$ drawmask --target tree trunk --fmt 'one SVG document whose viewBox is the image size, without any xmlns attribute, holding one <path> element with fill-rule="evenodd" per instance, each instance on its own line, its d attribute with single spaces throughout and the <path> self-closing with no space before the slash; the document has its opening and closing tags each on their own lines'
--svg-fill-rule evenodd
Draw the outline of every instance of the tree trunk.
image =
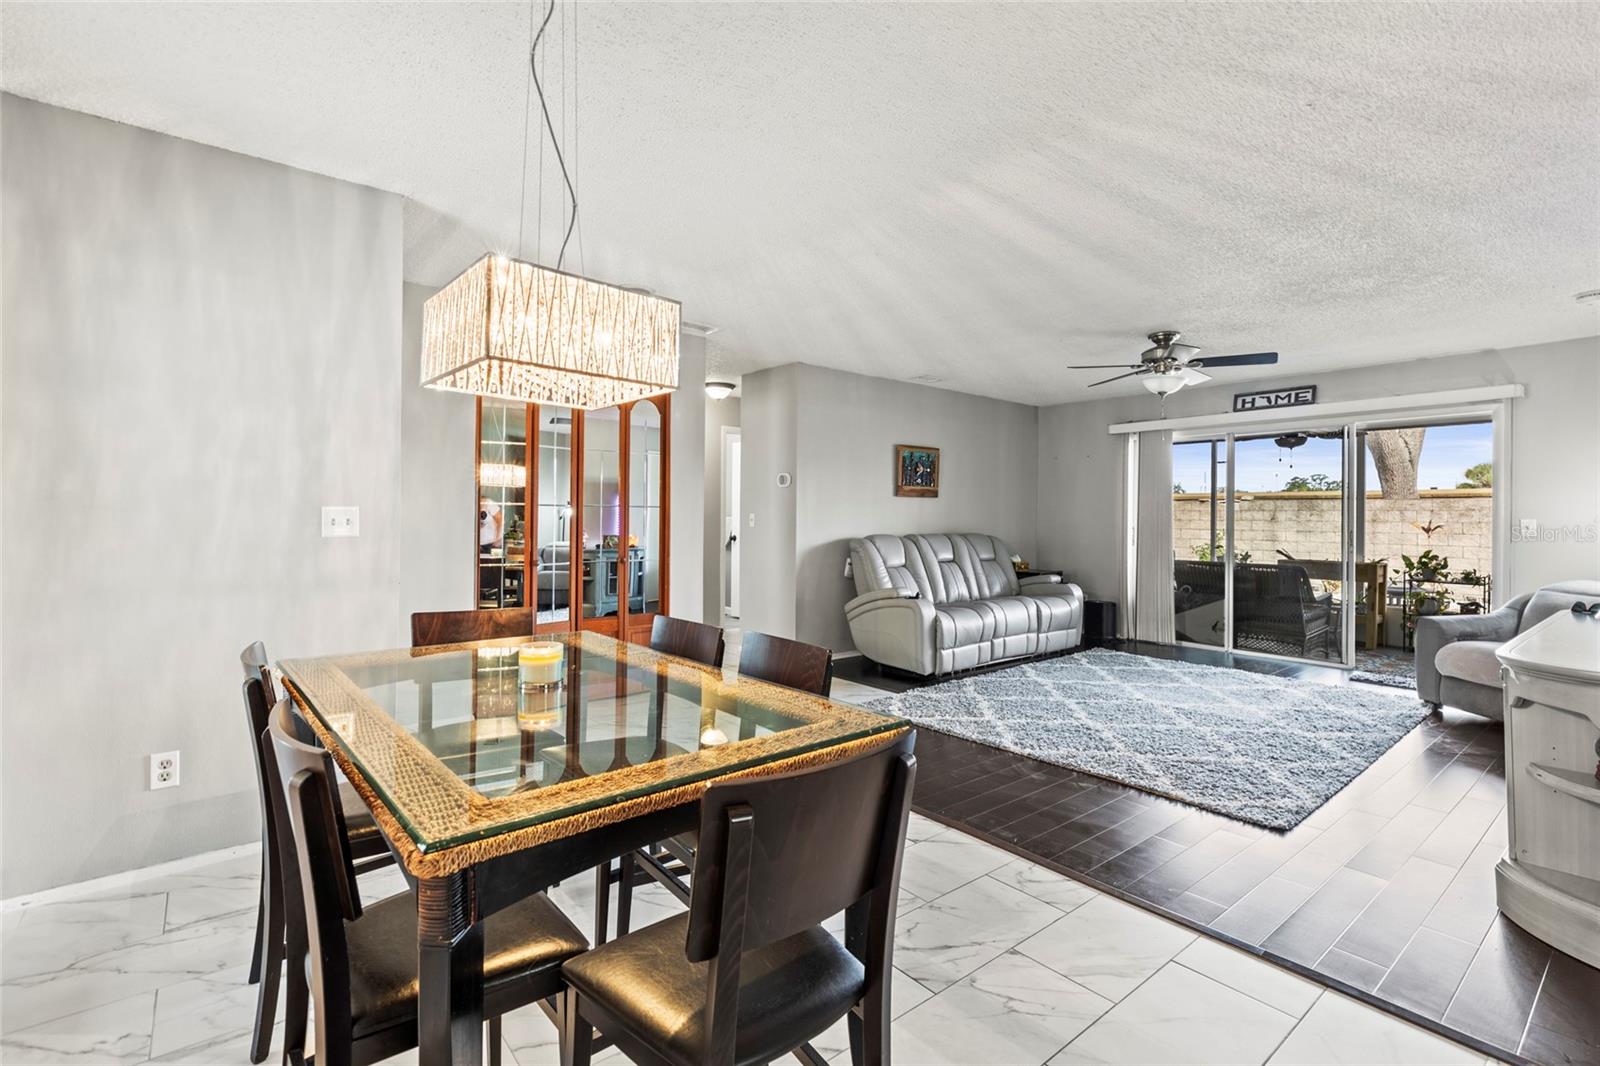
<svg viewBox="0 0 1600 1066">
<path fill-rule="evenodd" d="M 1418 468 L 1425 428 L 1405 428 L 1369 431 L 1366 435 L 1367 448 L 1373 460 L 1384 497 L 1391 499 L 1416 499 L 1418 494 L 1417 488 Z"/>
</svg>

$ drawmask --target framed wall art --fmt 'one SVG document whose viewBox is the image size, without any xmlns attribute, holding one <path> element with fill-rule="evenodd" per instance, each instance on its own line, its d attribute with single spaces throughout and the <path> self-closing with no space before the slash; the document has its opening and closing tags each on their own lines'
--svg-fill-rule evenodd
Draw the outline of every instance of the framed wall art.
<svg viewBox="0 0 1600 1066">
<path fill-rule="evenodd" d="M 895 445 L 895 495 L 913 497 L 937 497 L 939 488 L 939 464 L 940 454 L 938 448 L 920 445 Z"/>
</svg>

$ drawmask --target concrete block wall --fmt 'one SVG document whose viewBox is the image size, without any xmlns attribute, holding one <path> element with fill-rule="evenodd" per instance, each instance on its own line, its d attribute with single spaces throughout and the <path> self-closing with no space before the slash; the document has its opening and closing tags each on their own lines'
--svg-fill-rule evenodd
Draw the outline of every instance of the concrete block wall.
<svg viewBox="0 0 1600 1066">
<path fill-rule="evenodd" d="M 1391 500 L 1370 492 L 1366 501 L 1365 559 L 1387 559 L 1397 574 L 1403 554 L 1415 557 L 1428 547 L 1448 559 L 1452 572 L 1472 568 L 1487 574 L 1492 567 L 1492 490 L 1424 490 L 1417 499 Z M 1250 562 L 1275 562 L 1279 548 L 1301 559 L 1329 559 L 1339 557 L 1340 505 L 1339 493 L 1241 493 L 1235 509 L 1235 550 L 1250 552 Z M 1175 494 L 1173 548 L 1179 558 L 1197 557 L 1196 547 L 1206 544 L 1210 528 L 1209 498 L 1203 494 Z M 1430 538 L 1418 526 L 1440 526 Z M 1219 536 L 1223 518 L 1219 510 Z"/>
</svg>

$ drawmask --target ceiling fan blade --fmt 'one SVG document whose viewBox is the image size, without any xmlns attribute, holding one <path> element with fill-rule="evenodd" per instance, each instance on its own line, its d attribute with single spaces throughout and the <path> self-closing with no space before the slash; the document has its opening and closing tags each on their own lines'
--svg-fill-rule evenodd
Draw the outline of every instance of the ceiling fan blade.
<svg viewBox="0 0 1600 1066">
<path fill-rule="evenodd" d="M 1197 385 L 1211 380 L 1211 376 L 1189 366 L 1182 366 L 1179 371 L 1185 385 Z"/>
<path fill-rule="evenodd" d="M 1103 364 L 1075 365 L 1067 367 L 1067 369 L 1131 369 L 1142 368 L 1142 363 L 1134 364 Z"/>
<path fill-rule="evenodd" d="M 1278 352 L 1264 352 L 1258 353 L 1234 355 L 1215 357 L 1204 357 L 1194 361 L 1200 366 L 1211 368 L 1234 366 L 1265 365 L 1276 364 L 1278 360 Z"/>
<path fill-rule="evenodd" d="M 1119 375 L 1093 383 L 1086 387 L 1093 387 L 1112 382 L 1144 373 L 1144 370 L 1134 370 L 1128 373 Z"/>
</svg>

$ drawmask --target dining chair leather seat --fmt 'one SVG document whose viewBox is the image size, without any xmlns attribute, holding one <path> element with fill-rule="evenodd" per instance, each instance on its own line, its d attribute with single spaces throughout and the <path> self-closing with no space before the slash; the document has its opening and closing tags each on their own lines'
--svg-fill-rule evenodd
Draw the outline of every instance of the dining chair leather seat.
<svg viewBox="0 0 1600 1066">
<path fill-rule="evenodd" d="M 571 988 L 605 1006 L 611 1022 L 676 1066 L 698 1066 L 706 1044 L 705 1021 L 708 962 L 690 963 L 685 954 L 688 914 L 680 914 L 596 947 L 566 963 L 563 972 Z M 834 936 L 817 926 L 744 954 L 740 967 L 736 1063 L 764 1063 L 778 1058 L 845 1015 L 863 994 L 865 967 Z"/>
<path fill-rule="evenodd" d="M 364 906 L 362 917 L 346 926 L 350 965 L 350 997 L 352 1037 L 359 1038 L 398 1024 L 415 1025 L 418 989 L 416 896 L 407 892 Z M 552 979 L 564 961 L 582 953 L 589 945 L 583 935 L 545 895 L 533 895 L 485 919 L 483 972 L 486 1016 L 502 1013 L 494 1009 L 497 999 L 508 999 L 517 1006 L 530 1001 L 529 990 Z"/>
</svg>

